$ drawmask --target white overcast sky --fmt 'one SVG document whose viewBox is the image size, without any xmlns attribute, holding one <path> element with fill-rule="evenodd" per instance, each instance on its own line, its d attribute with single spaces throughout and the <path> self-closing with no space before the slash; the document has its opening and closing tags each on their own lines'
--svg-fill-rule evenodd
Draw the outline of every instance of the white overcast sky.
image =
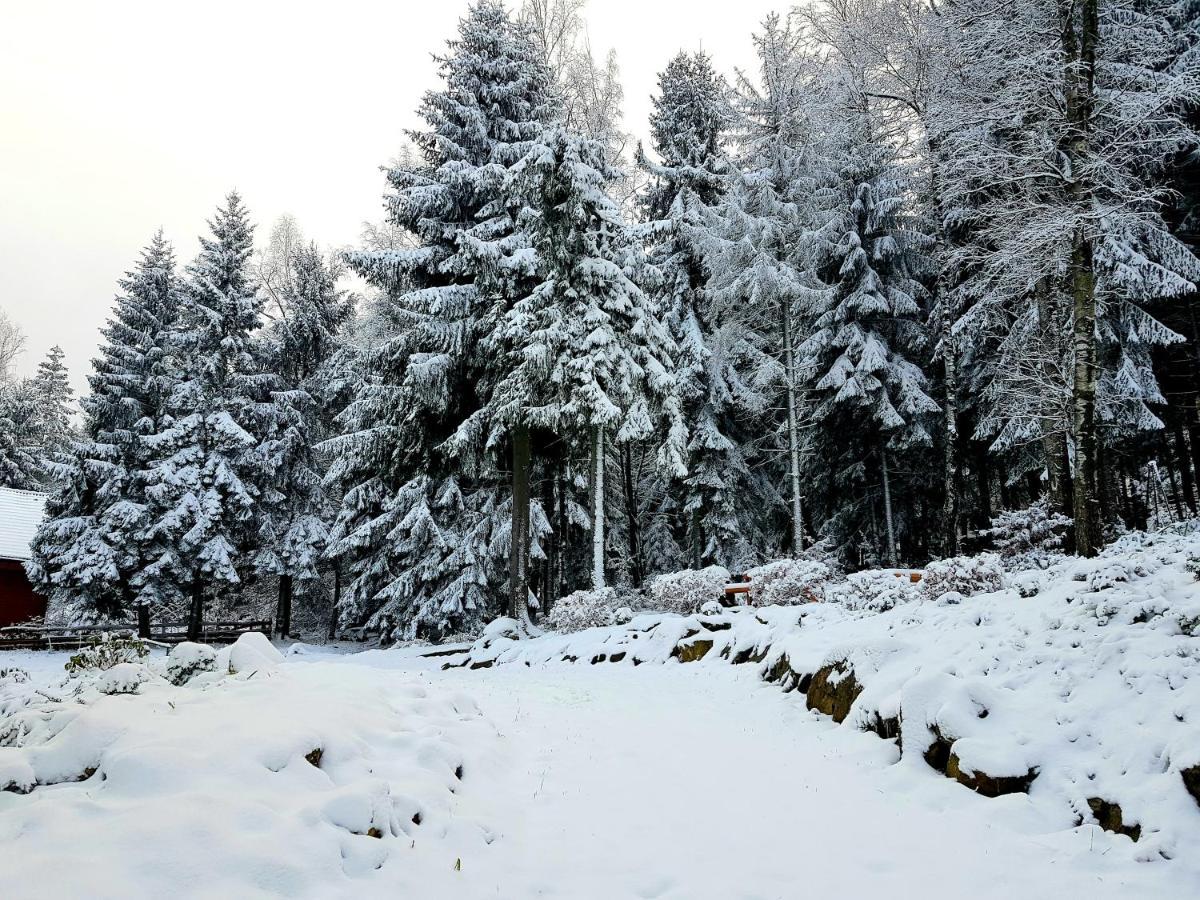
<svg viewBox="0 0 1200 900">
<path fill-rule="evenodd" d="M 365 220 L 379 219 L 384 182 L 378 168 L 400 148 L 404 129 L 418 125 L 415 111 L 421 94 L 438 83 L 430 53 L 440 51 L 467 6 L 466 0 L 280 0 L 0 0 L 0 307 L 28 333 L 28 349 L 17 368 L 29 375 L 51 345 L 62 344 L 77 392 L 81 390 L 119 279 L 160 224 L 174 242 L 181 265 L 191 260 L 208 216 L 230 188 L 240 190 L 264 238 L 275 218 L 286 212 L 295 216 L 307 236 L 325 245 L 353 245 Z M 704 48 L 723 72 L 754 67 L 751 34 L 770 10 L 786 8 L 788 0 L 590 0 L 586 17 L 594 51 L 617 50 L 625 87 L 625 127 L 642 137 L 658 72 L 676 51 Z"/>
</svg>

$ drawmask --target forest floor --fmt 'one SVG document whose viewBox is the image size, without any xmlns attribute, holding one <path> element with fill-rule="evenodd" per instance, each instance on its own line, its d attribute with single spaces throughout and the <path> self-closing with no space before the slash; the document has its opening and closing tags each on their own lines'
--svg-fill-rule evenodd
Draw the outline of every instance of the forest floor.
<svg viewBox="0 0 1200 900">
<path fill-rule="evenodd" d="M 31 759 L 42 773 L 61 763 L 63 739 L 76 728 L 75 744 L 98 753 L 101 775 L 0 796 L 0 878 L 7 898 L 203 896 L 490 898 L 773 898 L 885 896 L 899 898 L 1142 898 L 1187 896 L 1197 883 L 1196 860 L 1134 862 L 1127 839 L 1088 825 L 1066 830 L 1020 794 L 988 800 L 900 757 L 894 743 L 842 727 L 805 709 L 803 696 L 762 683 L 747 666 L 499 666 L 485 671 L 447 670 L 407 649 L 335 654 L 304 647 L 258 677 L 230 676 L 199 690 L 144 685 L 140 696 L 103 697 L 58 734 L 59 755 Z M 0 665 L 23 665 L 37 682 L 50 678 L 60 654 L 0 654 Z M 326 749 L 319 771 L 302 760 L 314 741 Z M 409 805 L 425 814 L 419 825 L 409 824 Z M 379 796 L 391 800 L 392 817 L 380 812 Z M 367 837 L 367 819 L 384 835 Z"/>
</svg>

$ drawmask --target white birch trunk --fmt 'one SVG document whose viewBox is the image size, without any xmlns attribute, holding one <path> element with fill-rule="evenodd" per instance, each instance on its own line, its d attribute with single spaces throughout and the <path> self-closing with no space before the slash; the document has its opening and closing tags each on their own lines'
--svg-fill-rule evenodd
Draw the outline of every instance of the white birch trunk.
<svg viewBox="0 0 1200 900">
<path fill-rule="evenodd" d="M 787 396 L 787 415 L 790 473 L 792 500 L 792 556 L 798 556 L 804 549 L 804 545 L 799 446 L 799 431 L 797 405 L 795 364 L 789 312 L 785 309 L 782 316 L 782 325 Z"/>
<path fill-rule="evenodd" d="M 889 564 L 892 568 L 896 568 L 898 564 L 894 529 L 893 512 L 890 489 L 890 482 L 887 457 L 886 451 L 881 451 L 882 485 L 883 489 Z"/>
<path fill-rule="evenodd" d="M 604 428 L 598 425 L 594 430 L 592 453 L 593 461 L 592 536 L 593 553 L 592 566 L 592 590 L 599 590 L 605 588 L 605 539 L 604 498 L 605 494 L 604 471 Z"/>
<path fill-rule="evenodd" d="M 942 342 L 946 392 L 944 412 L 945 448 L 943 459 L 943 484 L 945 493 L 943 511 L 943 548 L 946 556 L 957 555 L 960 539 L 960 514 L 959 499 L 961 484 L 959 476 L 958 455 L 958 416 L 957 359 L 948 328 L 943 331 Z"/>
</svg>

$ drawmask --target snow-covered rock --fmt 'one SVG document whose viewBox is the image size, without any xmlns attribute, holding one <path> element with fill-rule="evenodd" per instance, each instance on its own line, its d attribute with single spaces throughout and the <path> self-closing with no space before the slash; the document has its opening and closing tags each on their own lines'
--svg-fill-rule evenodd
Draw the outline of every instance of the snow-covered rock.
<svg viewBox="0 0 1200 900">
<path fill-rule="evenodd" d="M 283 655 L 270 641 L 266 636 L 258 632 L 251 632 L 242 635 L 230 646 L 218 652 L 215 661 L 215 666 L 218 671 L 234 673 L 249 673 L 257 671 L 272 671 L 283 661 Z"/>
</svg>

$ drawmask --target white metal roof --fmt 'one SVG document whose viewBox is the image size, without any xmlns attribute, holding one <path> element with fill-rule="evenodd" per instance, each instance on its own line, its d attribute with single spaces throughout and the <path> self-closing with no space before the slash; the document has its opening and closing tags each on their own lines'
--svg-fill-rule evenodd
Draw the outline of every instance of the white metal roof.
<svg viewBox="0 0 1200 900">
<path fill-rule="evenodd" d="M 0 559 L 17 560 L 26 560 L 30 558 L 30 546 L 36 530 L 44 518 L 46 494 L 0 487 Z"/>
</svg>

